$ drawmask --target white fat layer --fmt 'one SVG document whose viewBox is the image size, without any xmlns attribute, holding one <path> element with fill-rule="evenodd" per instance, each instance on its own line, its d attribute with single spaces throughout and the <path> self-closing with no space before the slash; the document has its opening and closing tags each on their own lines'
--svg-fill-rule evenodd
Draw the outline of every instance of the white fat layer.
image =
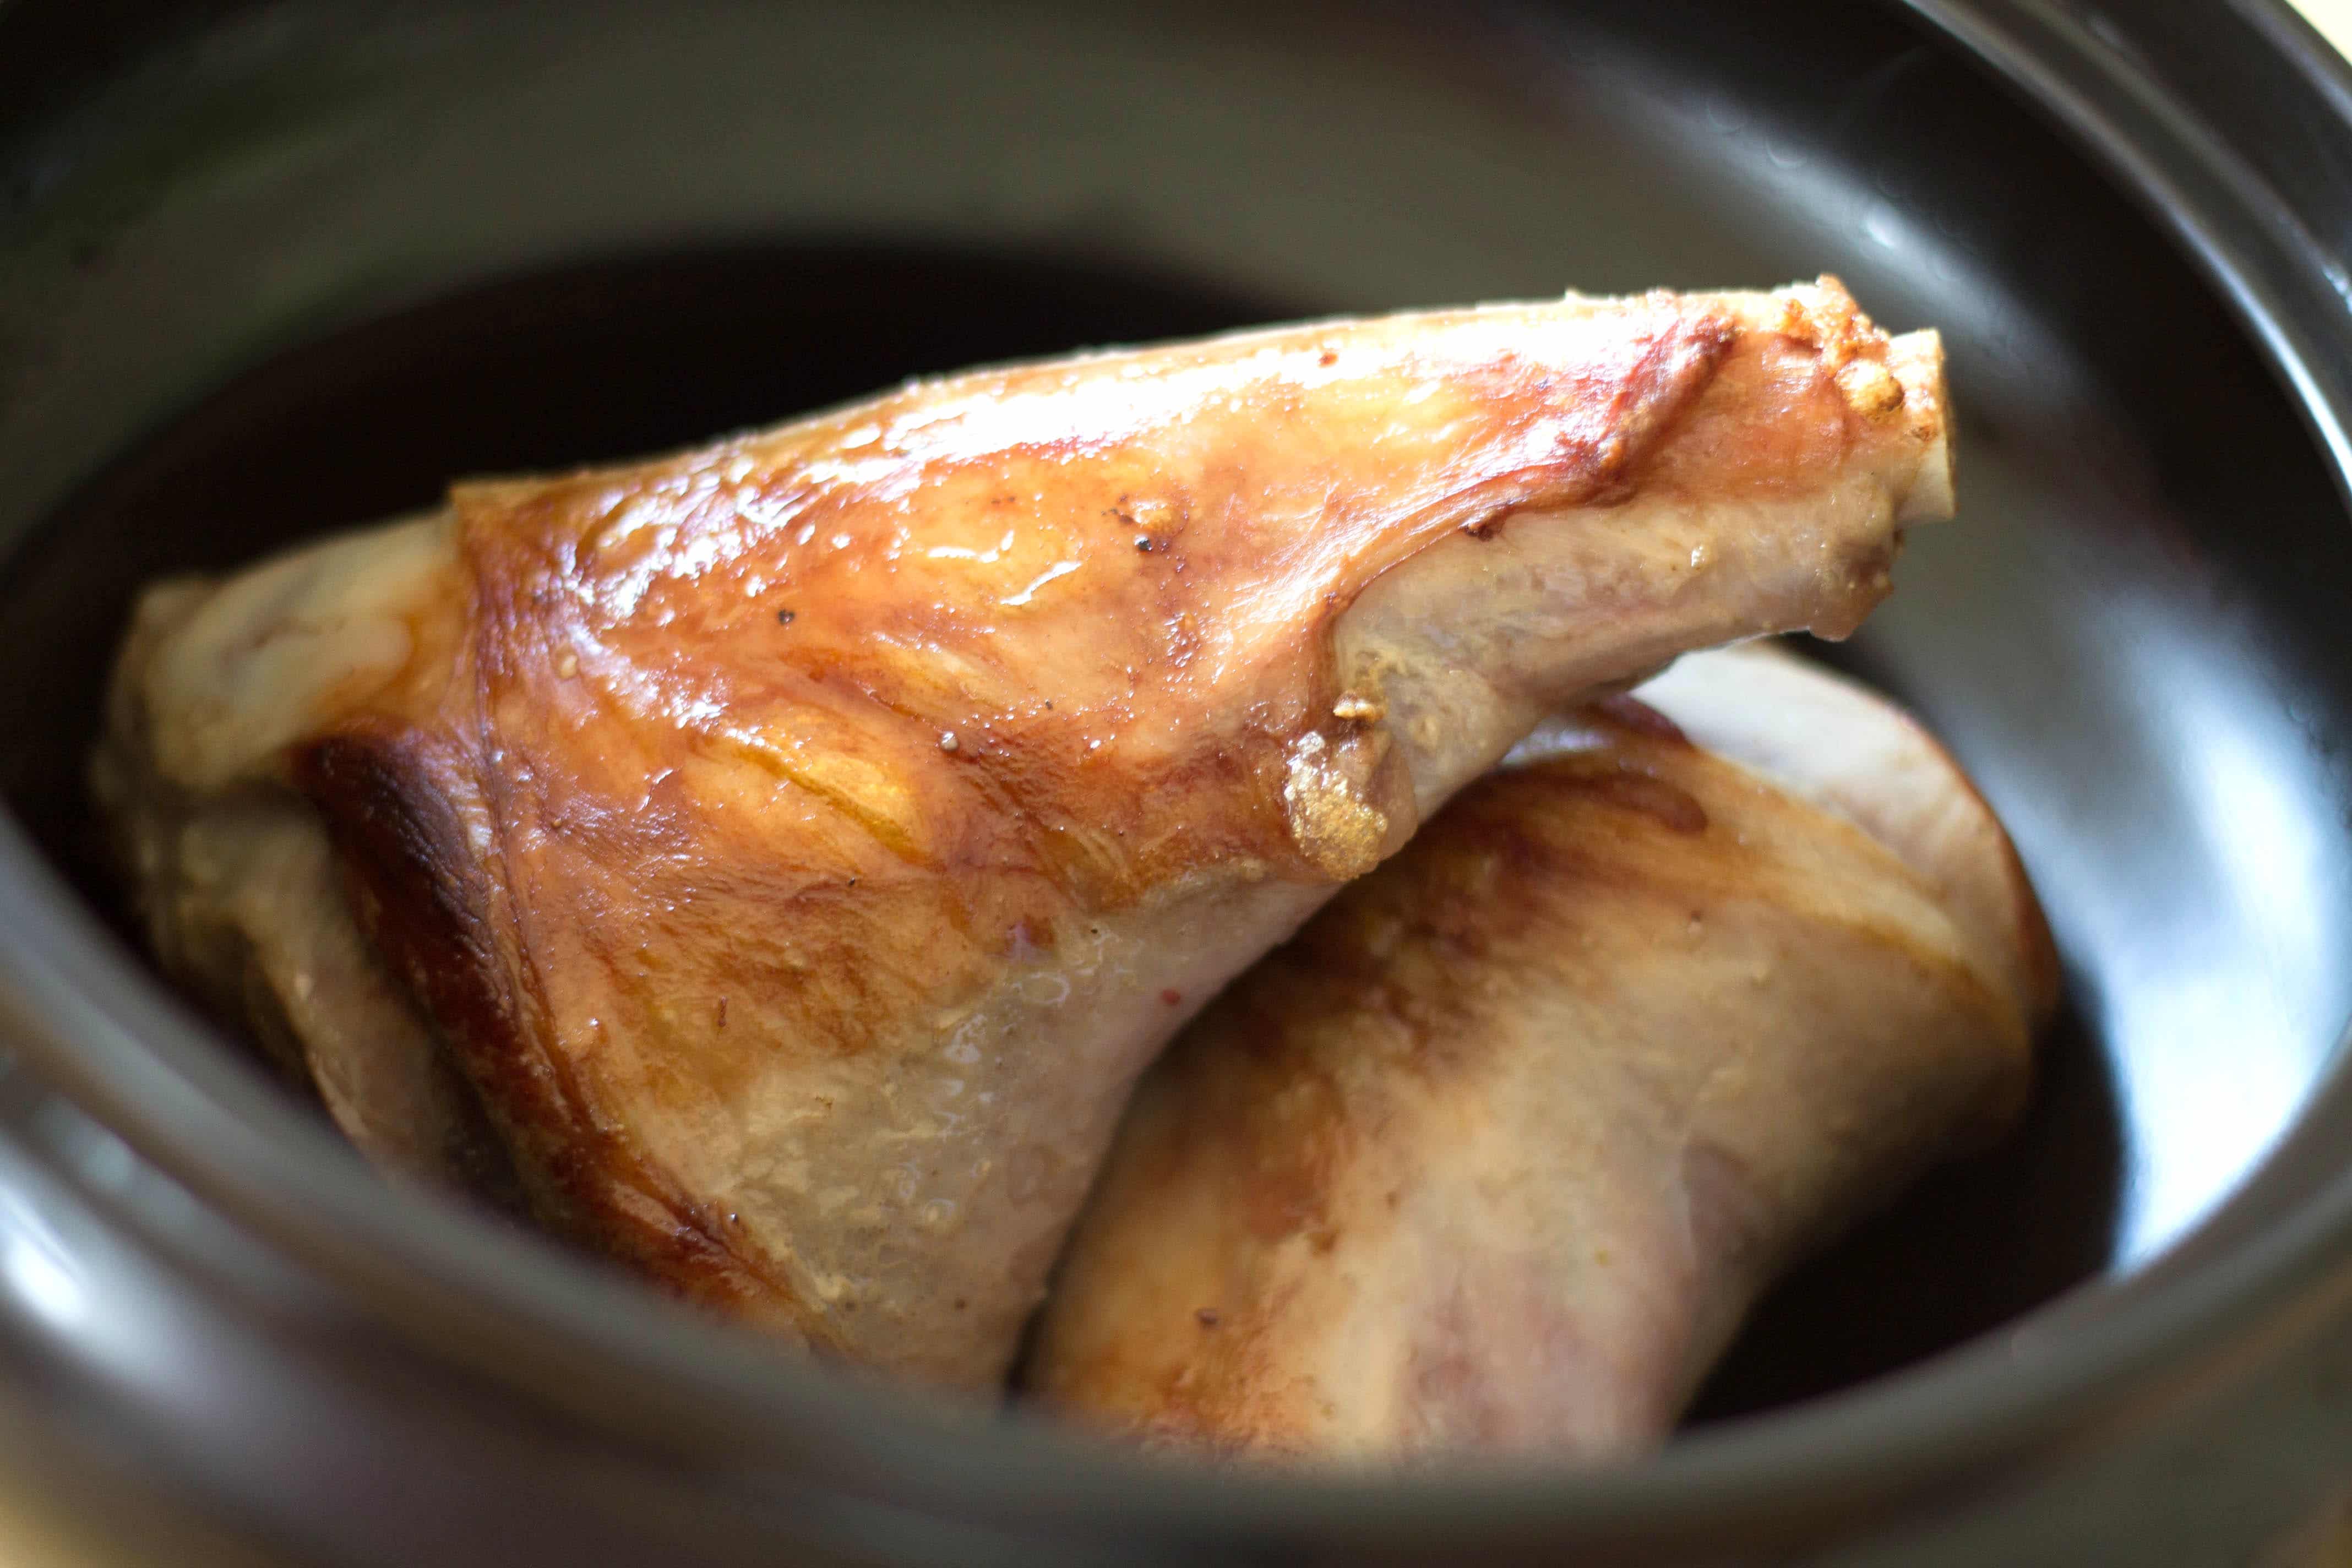
<svg viewBox="0 0 2352 1568">
<path fill-rule="evenodd" d="M 406 668 L 414 647 L 412 628 L 427 597 L 445 584 L 456 559 L 454 523 L 444 513 L 327 539 L 229 578 L 194 602 L 157 654 L 123 675 L 137 681 L 146 731 L 141 742 L 160 773 L 184 789 L 204 792 L 276 772 L 287 746 L 318 731 L 337 712 L 374 694 Z M 181 583 L 152 591 L 178 604 L 191 588 Z"/>
</svg>

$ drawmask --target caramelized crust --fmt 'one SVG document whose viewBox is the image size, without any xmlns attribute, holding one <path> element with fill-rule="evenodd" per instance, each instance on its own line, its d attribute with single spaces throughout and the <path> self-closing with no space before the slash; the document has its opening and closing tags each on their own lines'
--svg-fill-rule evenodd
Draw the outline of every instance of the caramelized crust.
<svg viewBox="0 0 2352 1568">
<path fill-rule="evenodd" d="M 866 1362 L 972 1384 L 999 1375 L 1137 1070 L 1204 999 L 1508 746 L 1557 696 L 1626 681 L 1686 647 L 1804 625 L 1842 635 L 1885 593 L 1899 520 L 1948 510 L 1940 369 L 1931 338 L 1887 340 L 1831 281 L 1779 294 L 1570 300 L 1302 327 L 966 374 L 673 458 L 562 477 L 459 486 L 446 514 L 317 551 L 303 588 L 238 592 L 143 670 L 155 731 L 116 739 L 204 786 L 236 776 L 273 778 L 314 804 L 342 855 L 360 922 L 426 1005 L 549 1223 L 677 1287 Z M 367 652 L 250 668 L 291 626 Z M 352 564 L 396 547 L 408 579 Z"/>
</svg>

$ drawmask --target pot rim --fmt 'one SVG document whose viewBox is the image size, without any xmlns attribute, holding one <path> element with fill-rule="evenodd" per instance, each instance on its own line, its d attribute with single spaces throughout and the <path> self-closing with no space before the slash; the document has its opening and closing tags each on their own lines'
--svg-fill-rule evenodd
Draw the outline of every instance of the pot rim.
<svg viewBox="0 0 2352 1568">
<path fill-rule="evenodd" d="M 0 1033 L 19 1058 L 155 1167 L 287 1255 L 349 1289 L 415 1348 L 630 1442 L 702 1460 L 731 1475 L 788 1468 L 798 1483 L 964 1519 L 1115 1537 L 1317 1539 L 1407 1548 L 1547 1536 L 1674 1538 L 1769 1527 L 1825 1496 L 1864 1504 L 2078 1441 L 2153 1401 L 2179 1396 L 2226 1347 L 2352 1300 L 2352 1172 L 2341 1172 L 2284 1221 L 2182 1267 L 2161 1289 L 2118 1298 L 2077 1333 L 1998 1333 L 1837 1398 L 1700 1431 L 1635 1467 L 1580 1472 L 1537 1461 L 1420 1475 L 1241 1472 L 1150 1461 L 1088 1442 L 1035 1416 L 991 1419 L 908 1391 L 868 1386 L 782 1355 L 750 1331 L 713 1322 L 443 1201 L 383 1183 L 332 1134 L 276 1093 L 131 959 L 4 814 L 0 816 Z M 2315 194 L 2216 128 L 2233 117 L 2226 91 L 2187 102 L 2120 39 L 2097 37 L 2049 0 L 1892 0 L 2009 85 L 2130 193 L 2223 298 L 2284 384 L 2346 493 L 2352 485 L 2352 268 L 2317 236 L 2352 230 L 2352 192 L 2341 216 L 2315 210 Z M 2199 8 L 2264 75 L 2266 89 L 2352 159 L 2352 68 L 2281 0 L 2228 0 L 2227 17 Z M 2125 31 L 2199 0 L 2152 0 Z"/>
</svg>

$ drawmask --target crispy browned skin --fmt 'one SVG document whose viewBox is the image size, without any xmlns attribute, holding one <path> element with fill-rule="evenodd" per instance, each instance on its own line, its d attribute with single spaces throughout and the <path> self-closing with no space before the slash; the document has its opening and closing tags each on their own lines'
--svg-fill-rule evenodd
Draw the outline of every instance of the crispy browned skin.
<svg viewBox="0 0 2352 1568">
<path fill-rule="evenodd" d="M 678 1289 L 868 1363 L 969 1383 L 999 1375 L 1138 1070 L 1193 1008 L 1565 698 L 1634 678 L 1687 647 L 1800 625 L 1842 635 L 1884 594 L 1900 521 L 1949 510 L 1939 359 L 1931 334 L 1889 341 L 1832 283 L 1777 294 L 1559 302 L 1324 324 L 953 377 L 674 458 L 552 479 L 461 486 L 446 512 L 293 556 L 229 582 L 141 668 L 129 668 L 102 783 L 153 887 L 171 883 L 174 825 L 258 779 L 311 802 L 345 860 L 357 921 L 417 996 L 479 1098 L 543 1219 Z"/>
<path fill-rule="evenodd" d="M 1216 1002 L 1144 1079 L 1050 1296 L 1028 1372 L 1032 1387 L 1062 1409 L 1150 1438 L 1218 1450 L 1361 1459 L 1472 1448 L 1619 1457 L 1660 1440 L 1756 1295 L 1789 1263 L 1937 1159 L 2006 1125 L 2029 1088 L 2031 1035 L 2053 1005 L 2055 965 L 2037 906 L 1997 823 L 1959 773 L 1905 716 L 1847 685 L 1767 654 L 1697 655 L 1651 691 L 1714 718 L 1736 709 L 1787 770 L 1779 782 L 1696 748 L 1653 712 L 1620 698 L 1464 792 L 1397 858 L 1355 885 Z M 1852 816 L 1806 803 L 1843 792 Z"/>
</svg>

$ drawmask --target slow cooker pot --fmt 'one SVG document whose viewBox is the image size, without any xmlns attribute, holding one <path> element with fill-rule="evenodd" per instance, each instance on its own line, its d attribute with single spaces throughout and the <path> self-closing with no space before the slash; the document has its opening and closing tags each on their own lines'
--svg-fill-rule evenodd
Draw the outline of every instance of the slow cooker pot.
<svg viewBox="0 0 2352 1568">
<path fill-rule="evenodd" d="M 1362 1562 L 2237 1563 L 2290 1546 L 2352 1476 L 2352 1093 L 2336 1061 L 2352 997 L 2352 76 L 2273 0 L 2145 0 L 2113 10 L 2052 0 L 1594 0 L 1548 5 L 547 3 L 0 0 L 0 1451 L 21 1479 L 151 1551 L 357 1563 Z M 1962 435 L 1962 521 L 1915 541 L 1895 597 L 1842 658 L 1909 698 L 1948 736 L 2011 822 L 2055 920 L 2073 997 L 2028 1124 L 2000 1150 L 1938 1177 L 1768 1302 L 1665 1455 L 1622 1469 L 1438 1467 L 1382 1478 L 1223 1471 L 1117 1452 L 1030 1416 L 956 1408 L 814 1369 L 431 1194 L 387 1185 L 142 966 L 91 854 L 80 779 L 102 668 L 137 583 L 421 502 L 452 474 L 609 458 L 770 419 L 922 369 L 1298 314 L 1582 290 L 1767 284 L 1835 270 L 1889 326 L 1939 325 L 1950 343 Z"/>
</svg>

